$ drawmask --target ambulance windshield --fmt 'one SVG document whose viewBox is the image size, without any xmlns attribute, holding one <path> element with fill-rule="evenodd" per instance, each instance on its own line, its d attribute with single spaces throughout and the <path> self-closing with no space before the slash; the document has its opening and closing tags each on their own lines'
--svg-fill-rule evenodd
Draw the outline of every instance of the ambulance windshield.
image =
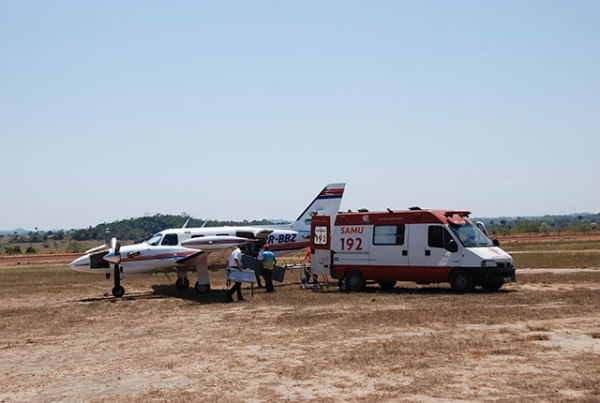
<svg viewBox="0 0 600 403">
<path fill-rule="evenodd" d="M 461 242 L 465 247 L 490 247 L 494 246 L 488 237 L 478 228 L 474 225 L 468 222 L 464 223 L 466 224 L 460 226 L 450 225 L 450 227 L 457 236 Z"/>
</svg>

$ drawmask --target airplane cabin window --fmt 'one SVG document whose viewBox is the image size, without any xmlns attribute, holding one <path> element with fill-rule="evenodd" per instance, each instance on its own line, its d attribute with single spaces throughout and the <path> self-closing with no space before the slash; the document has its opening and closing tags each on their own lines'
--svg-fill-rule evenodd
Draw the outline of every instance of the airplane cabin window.
<svg viewBox="0 0 600 403">
<path fill-rule="evenodd" d="M 166 234 L 163 239 L 162 244 L 163 245 L 178 245 L 178 238 L 177 234 Z"/>
</svg>

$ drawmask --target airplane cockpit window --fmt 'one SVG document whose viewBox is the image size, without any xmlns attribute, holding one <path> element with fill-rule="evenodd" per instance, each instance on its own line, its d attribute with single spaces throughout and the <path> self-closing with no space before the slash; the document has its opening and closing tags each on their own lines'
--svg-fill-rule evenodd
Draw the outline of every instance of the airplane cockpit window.
<svg viewBox="0 0 600 403">
<path fill-rule="evenodd" d="M 145 241 L 147 243 L 152 246 L 156 246 L 159 245 L 160 240 L 162 236 L 162 234 L 158 233 L 156 235 L 155 233 L 152 237 Z"/>
<path fill-rule="evenodd" d="M 163 239 L 161 244 L 164 245 L 178 245 L 178 238 L 177 234 L 166 234 Z"/>
</svg>

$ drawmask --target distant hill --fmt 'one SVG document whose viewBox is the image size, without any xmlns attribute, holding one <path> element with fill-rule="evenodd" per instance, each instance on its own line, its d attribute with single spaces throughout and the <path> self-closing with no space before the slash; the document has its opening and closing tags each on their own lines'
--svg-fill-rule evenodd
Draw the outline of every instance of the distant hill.
<svg viewBox="0 0 600 403">
<path fill-rule="evenodd" d="M 30 231 L 20 228 L 10 231 L 4 230 L 0 230 L 0 235 L 5 235 L 3 236 L 10 235 L 14 235 L 15 233 L 18 235 L 28 235 Z"/>
<path fill-rule="evenodd" d="M 78 241 L 95 240 L 104 240 L 108 237 L 116 237 L 123 240 L 128 240 L 141 241 L 162 230 L 172 228 L 181 228 L 187 221 L 187 227 L 199 227 L 203 226 L 208 227 L 233 226 L 270 225 L 277 223 L 281 223 L 281 221 L 275 222 L 265 219 L 261 220 L 227 221 L 197 219 L 192 217 L 179 215 L 168 215 L 156 214 L 158 215 L 122 220 L 110 223 L 105 223 L 85 229 L 74 230 L 69 232 L 70 237 L 74 240 Z"/>
</svg>

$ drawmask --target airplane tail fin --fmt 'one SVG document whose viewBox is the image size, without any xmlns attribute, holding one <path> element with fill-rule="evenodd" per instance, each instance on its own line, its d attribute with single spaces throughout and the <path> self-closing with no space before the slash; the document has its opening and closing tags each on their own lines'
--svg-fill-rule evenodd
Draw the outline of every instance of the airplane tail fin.
<svg viewBox="0 0 600 403">
<path fill-rule="evenodd" d="M 314 215 L 335 217 L 338 213 L 345 187 L 345 183 L 333 183 L 327 185 L 301 214 L 291 226 L 291 228 L 299 232 L 310 232 L 311 220 Z"/>
</svg>

